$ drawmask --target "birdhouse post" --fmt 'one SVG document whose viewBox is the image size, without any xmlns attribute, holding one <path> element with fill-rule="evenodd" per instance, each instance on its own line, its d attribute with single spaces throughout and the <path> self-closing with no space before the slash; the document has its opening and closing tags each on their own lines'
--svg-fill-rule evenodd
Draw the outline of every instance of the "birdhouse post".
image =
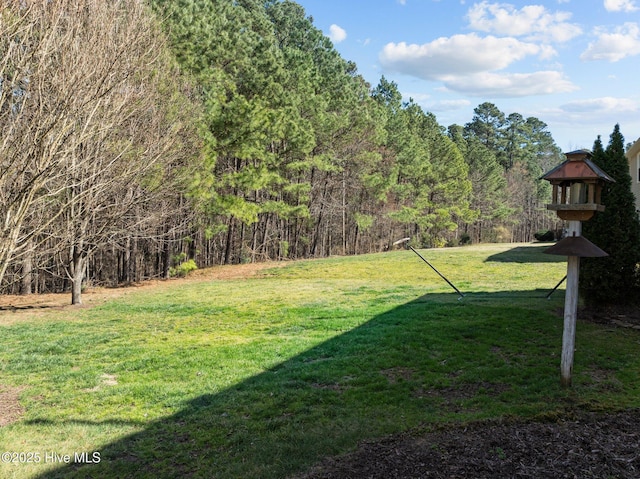
<svg viewBox="0 0 640 479">
<path fill-rule="evenodd" d="M 606 253 L 585 238 L 581 236 L 582 222 L 591 219 L 597 211 L 604 211 L 605 207 L 601 203 L 601 194 L 604 183 L 615 181 L 590 160 L 591 152 L 587 150 L 579 150 L 564 154 L 568 159 L 541 177 L 552 184 L 552 202 L 547 205 L 547 209 L 556 211 L 559 218 L 568 221 L 567 235 L 544 253 L 567 256 L 567 280 L 565 297 L 564 320 L 561 365 L 561 384 L 566 387 L 570 386 L 573 366 L 578 299 L 580 257 L 607 257 Z"/>
</svg>

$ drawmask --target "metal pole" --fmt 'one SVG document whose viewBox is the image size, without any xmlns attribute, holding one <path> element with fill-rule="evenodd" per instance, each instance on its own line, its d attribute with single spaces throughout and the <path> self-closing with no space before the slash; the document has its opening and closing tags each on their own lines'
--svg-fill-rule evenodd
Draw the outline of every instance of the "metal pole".
<svg viewBox="0 0 640 479">
<path fill-rule="evenodd" d="M 565 275 L 559 283 L 547 294 L 546 299 L 550 299 L 551 296 L 560 286 L 567 278 L 567 275 Z"/>
<path fill-rule="evenodd" d="M 460 292 L 456 286 L 452 283 L 443 275 L 430 263 L 416 250 L 411 246 L 409 244 L 409 248 L 417 255 L 434 271 L 444 280 L 460 295 L 460 299 L 464 297 L 464 294 Z"/>
</svg>

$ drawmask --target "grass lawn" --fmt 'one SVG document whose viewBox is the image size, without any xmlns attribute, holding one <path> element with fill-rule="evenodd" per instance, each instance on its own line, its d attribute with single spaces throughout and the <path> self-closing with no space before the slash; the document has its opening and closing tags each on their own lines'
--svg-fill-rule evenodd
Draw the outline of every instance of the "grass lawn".
<svg viewBox="0 0 640 479">
<path fill-rule="evenodd" d="M 545 296 L 565 274 L 564 258 L 541 254 L 546 245 L 483 245 L 470 247 L 420 251 L 466 295 L 462 299 L 411 251 L 296 262 L 249 279 L 171 281 L 139 289 L 91 308 L 42 309 L 12 319 L 12 311 L 0 311 L 0 407 L 7 407 L 9 394 L 20 394 L 21 418 L 0 428 L 0 452 L 19 452 L 0 461 L 1 478 L 126 478 L 279 478 L 302 472 L 322 458 L 352 450 L 359 441 L 408 430 L 487 419 L 517 417 L 546 420 L 579 410 L 613 411 L 640 406 L 640 331 L 583 322 L 578 323 L 573 388 L 561 389 L 559 373 L 562 327 L 563 288 L 546 300 Z"/>
</svg>

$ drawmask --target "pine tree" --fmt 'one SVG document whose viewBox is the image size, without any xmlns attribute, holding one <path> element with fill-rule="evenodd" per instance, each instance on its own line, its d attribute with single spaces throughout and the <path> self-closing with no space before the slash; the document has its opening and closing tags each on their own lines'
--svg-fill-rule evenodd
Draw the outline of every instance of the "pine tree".
<svg viewBox="0 0 640 479">
<path fill-rule="evenodd" d="M 451 125 L 448 130 L 450 136 L 461 152 L 468 165 L 469 177 L 472 184 L 472 196 L 470 207 L 475 213 L 475 218 L 465 223 L 465 232 L 470 235 L 470 240 L 477 242 L 486 241 L 490 234 L 492 227 L 498 222 L 505 220 L 514 214 L 514 209 L 508 206 L 507 187 L 507 182 L 503 174 L 504 168 L 498 163 L 494 154 L 475 135 L 464 135 L 463 127 L 458 125 Z"/>
<path fill-rule="evenodd" d="M 617 124 L 605 151 L 599 136 L 594 144 L 592 160 L 614 179 L 616 183 L 611 183 L 605 186 L 602 197 L 602 201 L 606 209 L 587 222 L 583 223 L 583 235 L 608 253 L 608 258 L 586 258 L 582 261 L 580 283 L 581 293 L 588 307 L 629 304 L 637 300 L 638 282 L 638 265 L 640 261 L 640 223 L 635 209 L 634 196 L 631 190 L 631 178 L 629 172 L 628 161 L 625 155 L 624 139 Z"/>
</svg>

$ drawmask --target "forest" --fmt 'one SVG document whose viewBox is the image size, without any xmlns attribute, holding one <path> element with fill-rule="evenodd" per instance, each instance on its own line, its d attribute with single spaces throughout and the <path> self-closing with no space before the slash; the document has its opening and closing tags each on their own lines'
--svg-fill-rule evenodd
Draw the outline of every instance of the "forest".
<svg viewBox="0 0 640 479">
<path fill-rule="evenodd" d="M 82 303 L 82 289 L 88 285 L 116 285 L 185 274 L 191 269 L 213 265 L 359 254 L 387 250 L 397 238 L 410 236 L 415 247 L 440 247 L 482 242 L 531 241 L 536 233 L 557 228 L 556 217 L 543 208 L 550 194 L 540 176 L 564 158 L 543 121 L 503 111 L 489 101 L 479 104 L 467 124 L 443 126 L 413 100 L 403 101 L 398 85 L 381 76 L 377 85 L 368 84 L 351 61 L 342 58 L 300 5 L 288 0 L 61 0 L 54 2 L 7 0 L 0 5 L 0 276 L 2 292 L 16 294 L 70 291 L 73 304 Z"/>
</svg>

